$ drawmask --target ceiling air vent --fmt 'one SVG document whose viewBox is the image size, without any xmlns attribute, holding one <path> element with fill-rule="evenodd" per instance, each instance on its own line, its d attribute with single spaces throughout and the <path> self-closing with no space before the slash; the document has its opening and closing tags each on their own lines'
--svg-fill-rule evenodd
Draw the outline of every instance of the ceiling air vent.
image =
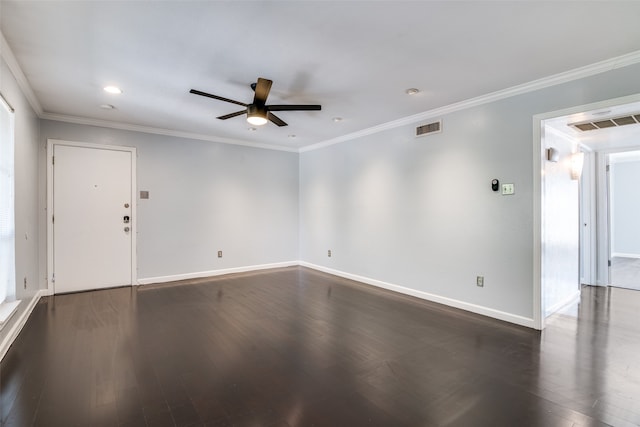
<svg viewBox="0 0 640 427">
<path fill-rule="evenodd" d="M 442 130 L 442 122 L 443 121 L 439 120 L 438 121 L 416 127 L 416 137 L 424 136 L 430 134 L 436 133 L 440 133 Z"/>
<path fill-rule="evenodd" d="M 592 121 L 572 123 L 567 125 L 581 131 L 588 131 L 600 129 L 616 127 L 633 124 L 640 124 L 640 114 L 636 114 L 606 119 L 601 119 L 596 121 Z"/>
</svg>

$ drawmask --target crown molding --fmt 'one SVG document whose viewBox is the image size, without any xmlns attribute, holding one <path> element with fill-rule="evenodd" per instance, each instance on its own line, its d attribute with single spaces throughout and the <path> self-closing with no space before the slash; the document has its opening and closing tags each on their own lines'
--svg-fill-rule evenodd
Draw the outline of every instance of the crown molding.
<svg viewBox="0 0 640 427">
<path fill-rule="evenodd" d="M 26 98 L 31 107 L 39 117 L 44 113 L 41 105 L 31 87 L 26 77 L 22 71 L 20 66 L 2 32 L 0 30 L 0 55 L 6 62 L 9 69 L 15 78 L 19 87 Z"/>
<path fill-rule="evenodd" d="M 244 146 L 255 148 L 292 152 L 298 152 L 298 148 L 288 147 L 283 147 L 275 145 L 261 143 L 257 143 L 229 138 L 215 136 L 146 126 L 88 118 L 48 113 L 45 112 L 38 116 L 42 119 L 69 123 L 101 127 L 122 130 L 146 133 L 212 142 Z"/>
<path fill-rule="evenodd" d="M 304 147 L 300 148 L 299 152 L 311 151 L 399 127 L 418 122 L 428 120 L 470 108 L 539 90 L 560 84 L 569 82 L 635 64 L 640 63 L 640 50 L 628 54 L 616 57 L 578 68 L 539 79 L 526 83 L 441 107 L 389 122 Z"/>
<path fill-rule="evenodd" d="M 640 50 L 585 66 L 487 94 L 476 97 L 395 120 L 299 148 L 287 147 L 194 133 L 160 128 L 50 113 L 44 111 L 6 40 L 4 36 L 0 31 L 0 54 L 7 64 L 17 81 L 20 88 L 39 118 L 49 120 L 117 129 L 206 141 L 264 149 L 301 153 L 315 150 L 403 126 L 435 118 L 463 110 L 553 86 L 640 63 Z"/>
</svg>

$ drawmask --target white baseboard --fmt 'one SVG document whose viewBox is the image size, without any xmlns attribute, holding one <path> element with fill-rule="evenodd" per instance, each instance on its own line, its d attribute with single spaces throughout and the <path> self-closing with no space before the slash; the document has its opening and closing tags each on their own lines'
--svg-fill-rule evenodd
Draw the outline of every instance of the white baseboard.
<svg viewBox="0 0 640 427">
<path fill-rule="evenodd" d="M 299 265 L 327 273 L 389 290 L 460 309 L 526 327 L 534 328 L 534 321 L 533 319 L 465 302 L 409 288 L 341 271 L 317 265 L 302 261 L 300 261 Z"/>
<path fill-rule="evenodd" d="M 284 262 L 240 267 L 192 273 L 139 279 L 138 284 L 143 285 L 176 281 L 189 279 L 210 277 L 234 273 L 239 273 L 295 266 L 304 266 L 319 271 L 411 296 L 438 303 L 522 326 L 534 328 L 534 323 L 533 319 L 437 295 L 361 276 L 302 261 L 289 261 Z M 51 294 L 52 290 L 44 289 L 38 291 L 30 300 L 21 302 L 28 304 L 0 344 L 0 361 L 4 357 L 9 348 L 24 326 L 40 298 Z M 551 308 L 556 311 L 573 302 L 580 295 L 579 291 L 565 301 Z"/>
<path fill-rule="evenodd" d="M 548 309 L 545 310 L 545 317 L 548 317 L 580 299 L 581 291 L 577 289 L 576 291 L 563 300 L 560 301 Z"/>
<path fill-rule="evenodd" d="M 26 303 L 27 305 L 25 309 L 21 313 L 0 344 L 0 360 L 3 359 L 10 347 L 26 323 L 33 310 L 41 297 L 46 295 L 47 290 L 40 290 L 29 300 L 22 300 L 21 305 Z"/>
<path fill-rule="evenodd" d="M 6 322 L 8 322 L 15 312 L 17 308 L 21 302 L 20 300 L 15 300 L 17 301 L 5 302 L 0 303 L 0 332 L 3 328 Z"/>
<path fill-rule="evenodd" d="M 640 259 L 640 254 L 634 253 L 621 253 L 615 252 L 613 254 L 612 252 L 612 257 L 635 258 L 638 259 Z"/>
<path fill-rule="evenodd" d="M 228 274 L 247 272 L 269 269 L 288 267 L 300 265 L 298 261 L 290 261 L 286 262 L 256 265 L 239 267 L 207 271 L 181 274 L 138 279 L 138 285 L 144 285 L 162 283 L 184 280 L 210 277 Z"/>
</svg>

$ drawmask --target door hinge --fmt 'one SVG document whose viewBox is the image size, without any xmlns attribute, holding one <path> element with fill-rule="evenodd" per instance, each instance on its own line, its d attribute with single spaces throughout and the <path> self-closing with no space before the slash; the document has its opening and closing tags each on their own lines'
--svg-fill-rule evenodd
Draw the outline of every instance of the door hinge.
<svg viewBox="0 0 640 427">
<path fill-rule="evenodd" d="M 606 165 L 606 172 L 610 172 L 610 165 Z"/>
<path fill-rule="evenodd" d="M 55 221 L 55 218 L 53 214 L 52 216 L 52 223 L 56 222 Z"/>
<path fill-rule="evenodd" d="M 608 260 L 608 267 L 611 267 L 612 263 L 611 260 Z"/>
<path fill-rule="evenodd" d="M 52 156 L 52 165 L 55 165 L 55 156 Z"/>
</svg>

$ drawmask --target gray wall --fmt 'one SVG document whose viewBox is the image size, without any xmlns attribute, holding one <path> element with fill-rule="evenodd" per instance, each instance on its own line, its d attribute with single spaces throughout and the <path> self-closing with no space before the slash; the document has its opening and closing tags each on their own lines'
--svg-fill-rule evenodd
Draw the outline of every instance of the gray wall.
<svg viewBox="0 0 640 427">
<path fill-rule="evenodd" d="M 450 114 L 443 117 L 443 133 L 419 139 L 413 139 L 415 125 L 400 127 L 340 144 L 302 153 L 300 163 L 300 259 L 315 265 L 369 278 L 418 291 L 531 319 L 533 315 L 533 223 L 532 116 L 539 114 L 640 92 L 640 65 L 635 65 Z M 505 183 L 514 183 L 516 195 L 502 196 L 490 191 L 490 182 L 494 177 Z M 485 275 L 485 288 L 476 287 L 476 275 Z M 327 258 L 327 249 L 333 250 L 333 257 Z"/>
<path fill-rule="evenodd" d="M 51 139 L 137 147 L 137 184 L 139 190 L 149 190 L 149 200 L 138 200 L 138 224 L 137 247 L 139 279 L 151 279 L 231 268 L 285 262 L 298 261 L 298 153 L 269 150 L 149 134 L 43 120 L 41 126 L 41 142 Z M 217 258 L 217 250 L 223 250 L 223 258 Z"/>
<path fill-rule="evenodd" d="M 611 198 L 612 254 L 621 255 L 640 257 L 640 161 L 622 161 L 611 164 Z"/>
<path fill-rule="evenodd" d="M 442 134 L 414 140 L 414 125 L 404 126 L 329 147 L 298 154 L 48 121 L 38 122 L 3 63 L 2 91 L 16 109 L 16 160 L 17 276 L 28 278 L 28 290 L 18 289 L 18 297 L 24 298 L 45 287 L 46 262 L 45 215 L 45 142 L 47 138 L 138 147 L 138 188 L 151 192 L 151 200 L 139 201 L 138 278 L 152 278 L 260 264 L 302 260 L 310 263 L 527 318 L 533 317 L 533 218 L 532 115 L 640 92 L 640 65 L 625 67 L 594 76 L 446 115 Z M 516 195 L 503 197 L 488 189 L 493 177 L 516 185 Z M 485 275 L 485 288 L 475 287 L 475 275 Z M 218 260 L 215 251 L 225 250 L 225 257 Z M 328 249 L 333 250 L 333 258 L 325 256 Z"/>
</svg>

